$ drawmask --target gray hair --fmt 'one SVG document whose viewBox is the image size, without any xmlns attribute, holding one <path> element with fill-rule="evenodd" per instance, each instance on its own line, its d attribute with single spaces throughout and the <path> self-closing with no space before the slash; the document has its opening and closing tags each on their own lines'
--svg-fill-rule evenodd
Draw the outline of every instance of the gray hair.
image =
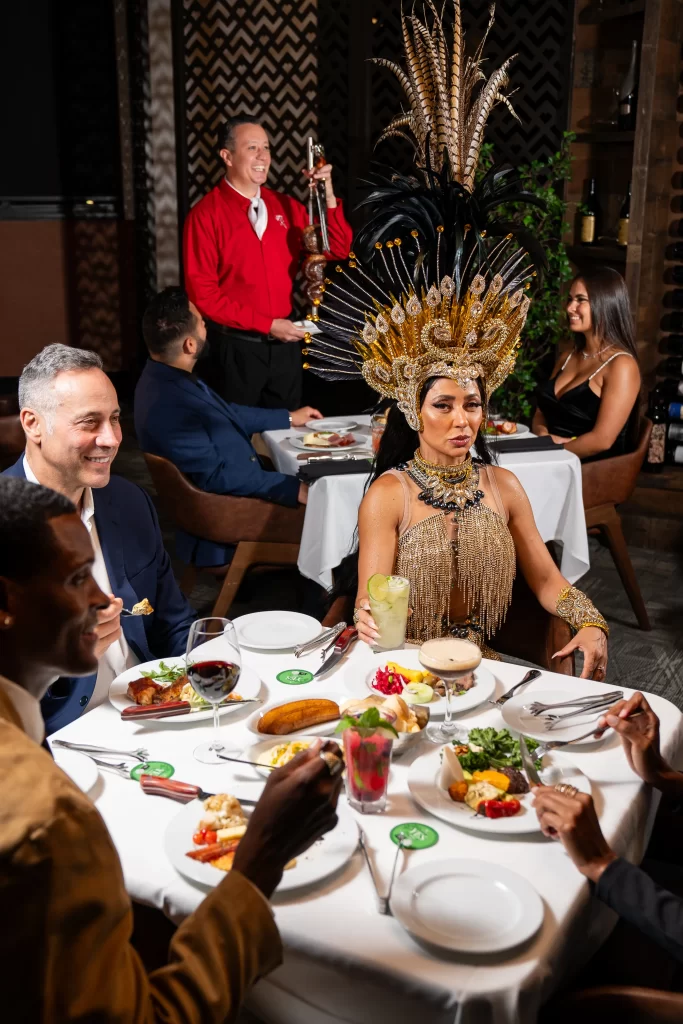
<svg viewBox="0 0 683 1024">
<path fill-rule="evenodd" d="M 56 408 L 56 400 L 52 384 L 59 373 L 72 371 L 83 371 L 93 369 L 103 370 L 103 362 L 99 355 L 94 352 L 75 348 L 62 344 L 56 343 L 47 346 L 41 351 L 24 367 L 19 380 L 18 393 L 20 409 L 29 408 L 46 417 L 49 430 L 51 417 Z"/>
</svg>

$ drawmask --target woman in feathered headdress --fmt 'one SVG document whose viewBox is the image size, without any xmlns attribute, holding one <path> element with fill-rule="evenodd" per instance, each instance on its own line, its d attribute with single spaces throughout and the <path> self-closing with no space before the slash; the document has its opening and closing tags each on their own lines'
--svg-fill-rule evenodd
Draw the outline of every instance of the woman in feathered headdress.
<svg viewBox="0 0 683 1024">
<path fill-rule="evenodd" d="M 511 231 L 498 215 L 501 205 L 536 199 L 520 191 L 509 170 L 494 170 L 475 183 L 475 173 L 486 120 L 494 104 L 501 102 L 513 110 L 506 95 L 508 60 L 487 79 L 482 70 L 483 41 L 472 58 L 465 55 L 458 0 L 453 0 L 454 22 L 450 46 L 441 16 L 429 0 L 431 24 L 413 14 L 402 17 L 406 70 L 388 62 L 405 91 L 410 109 L 394 118 L 384 135 L 411 134 L 422 179 L 394 174 L 373 182 L 371 219 L 359 236 L 346 266 L 337 266 L 312 319 L 318 329 L 307 336 L 307 367 L 324 378 L 341 380 L 361 376 L 391 404 L 371 483 L 359 511 L 358 584 L 354 616 L 361 638 L 370 643 L 378 635 L 367 602 L 367 582 L 374 573 L 399 575 L 410 579 L 412 612 L 407 639 L 419 642 L 449 633 L 474 640 L 488 657 L 498 657 L 486 644 L 507 615 L 517 563 L 543 607 L 568 621 L 576 635 L 557 657 L 584 651 L 584 677 L 605 678 L 608 625 L 586 596 L 561 576 L 538 532 L 528 499 L 515 474 L 494 466 L 481 430 L 491 395 L 512 371 L 530 301 L 528 290 L 543 260 L 533 240 Z"/>
</svg>

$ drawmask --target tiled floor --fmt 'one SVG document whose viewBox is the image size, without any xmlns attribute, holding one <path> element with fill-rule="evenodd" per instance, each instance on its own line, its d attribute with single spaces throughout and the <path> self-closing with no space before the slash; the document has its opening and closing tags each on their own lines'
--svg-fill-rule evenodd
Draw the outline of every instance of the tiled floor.
<svg viewBox="0 0 683 1024">
<path fill-rule="evenodd" d="M 577 585 L 587 592 L 608 621 L 611 628 L 607 682 L 635 688 L 641 687 L 664 696 L 683 709 L 683 551 L 668 554 L 639 548 L 631 548 L 631 556 L 653 627 L 652 632 L 643 632 L 637 627 L 635 618 L 609 553 L 597 540 L 591 538 L 591 569 Z M 315 614 L 317 595 L 314 586 L 303 582 L 295 570 L 267 570 L 255 573 L 245 581 L 231 609 L 231 615 L 266 609 L 301 609 Z M 116 462 L 116 471 L 155 494 L 143 459 L 137 448 L 130 426 Z M 217 583 L 209 577 L 200 577 L 191 599 L 198 611 L 210 610 L 217 591 Z M 174 557 L 173 530 L 159 508 L 161 525 L 169 553 Z M 174 561 L 178 576 L 183 567 Z"/>
</svg>

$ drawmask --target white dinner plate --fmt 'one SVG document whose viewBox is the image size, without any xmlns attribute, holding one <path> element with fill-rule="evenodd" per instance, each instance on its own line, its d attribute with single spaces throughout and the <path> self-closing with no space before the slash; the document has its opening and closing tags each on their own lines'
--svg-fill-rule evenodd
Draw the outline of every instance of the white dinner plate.
<svg viewBox="0 0 683 1024">
<path fill-rule="evenodd" d="M 248 747 L 239 755 L 241 759 L 256 762 L 263 762 L 263 767 L 256 767 L 252 769 L 258 775 L 266 778 L 271 774 L 272 768 L 267 765 L 266 760 L 267 753 L 273 748 L 280 745 L 299 740 L 305 740 L 310 744 L 318 737 L 308 734 L 294 737 L 290 736 L 269 736 L 259 742 L 253 744 Z"/>
<path fill-rule="evenodd" d="M 525 706 L 537 701 L 546 704 L 563 702 L 590 694 L 592 690 L 582 687 L 579 681 L 575 680 L 571 690 L 564 691 L 558 690 L 539 691 L 533 690 L 517 694 L 501 707 L 501 714 L 509 729 L 540 740 L 571 740 L 588 732 L 593 724 L 605 713 L 604 709 L 598 712 L 581 713 L 564 722 L 557 723 L 551 730 L 546 729 L 544 716 L 534 716 L 525 710 Z M 601 741 L 590 738 L 575 745 L 594 744 Z M 552 713 L 562 714 L 577 710 L 577 708 L 565 708 Z"/>
<path fill-rule="evenodd" d="M 97 782 L 99 773 L 98 768 L 94 761 L 85 754 L 62 747 L 51 748 L 54 760 L 58 767 L 67 774 L 74 784 L 84 793 L 89 793 Z"/>
<path fill-rule="evenodd" d="M 437 748 L 416 759 L 410 767 L 408 782 L 410 793 L 419 805 L 442 820 L 458 827 L 473 831 L 505 835 L 523 834 L 541 831 L 537 816 L 532 806 L 532 793 L 517 796 L 521 804 L 521 811 L 513 817 L 492 819 L 475 814 L 470 807 L 463 803 L 454 802 L 439 784 L 441 765 L 441 748 Z M 564 782 L 575 786 L 579 791 L 591 794 L 591 782 L 577 767 L 555 752 L 550 752 L 542 758 L 541 780 L 548 785 Z"/>
<path fill-rule="evenodd" d="M 402 650 L 389 651 L 371 655 L 371 660 L 367 658 L 361 671 L 366 673 L 360 676 L 360 687 L 358 666 L 347 665 L 344 678 L 346 687 L 356 696 L 364 697 L 369 692 L 382 696 L 381 691 L 374 689 L 372 685 L 377 670 L 383 668 L 390 660 L 408 669 L 423 670 L 419 660 L 419 648 L 407 648 Z M 475 671 L 475 685 L 458 696 L 454 695 L 451 701 L 453 714 L 458 714 L 476 707 L 491 697 L 495 691 L 496 680 L 493 674 L 486 666 L 480 665 Z M 439 718 L 445 716 L 446 706 L 446 698 L 435 695 L 431 702 L 425 706 L 429 708 L 431 718 Z"/>
<path fill-rule="evenodd" d="M 516 432 L 512 434 L 494 433 L 488 433 L 484 435 L 490 440 L 517 438 L 524 436 L 531 436 L 530 428 L 521 423 L 516 423 Z"/>
<path fill-rule="evenodd" d="M 256 650 L 287 650 L 308 642 L 318 636 L 324 630 L 320 622 L 311 616 L 291 611 L 262 611 L 239 616 L 233 620 L 239 642 L 243 646 Z"/>
<path fill-rule="evenodd" d="M 416 864 L 398 878 L 391 899 L 391 909 L 394 916 L 411 935 L 441 948 L 463 953 L 496 953 L 520 945 L 536 933 L 542 924 L 544 911 L 542 899 L 532 885 L 520 875 L 497 864 L 471 859 L 444 859 Z"/>
<path fill-rule="evenodd" d="M 109 691 L 109 701 L 119 712 L 134 705 L 126 693 L 129 683 L 140 678 L 142 671 L 157 670 L 162 660 L 167 665 L 173 667 L 185 665 L 185 657 L 178 656 L 146 662 L 129 669 L 122 673 L 111 683 Z M 252 668 L 242 665 L 239 679 L 235 692 L 245 699 L 258 698 L 261 688 L 261 681 Z M 209 708 L 205 710 L 193 711 L 189 714 L 159 719 L 140 720 L 140 722 L 152 722 L 156 725 L 180 725 L 213 719 L 213 710 Z M 240 707 L 240 701 L 219 707 L 219 714 L 223 715 L 231 712 Z M 135 725 L 135 719 L 130 719 L 130 723 Z"/>
<path fill-rule="evenodd" d="M 340 433 L 352 432 L 354 430 L 360 428 L 358 422 L 350 418 L 324 418 L 317 420 L 311 420 L 306 422 L 306 426 L 309 430 L 316 431 L 334 431 Z"/>
<path fill-rule="evenodd" d="M 358 828 L 352 814 L 341 802 L 337 808 L 338 822 L 335 828 L 296 859 L 295 866 L 285 871 L 276 891 L 280 893 L 292 890 L 321 881 L 342 867 L 353 855 L 358 843 Z M 194 848 L 192 837 L 203 814 L 203 803 L 196 800 L 187 804 L 169 822 L 165 835 L 165 851 L 172 865 L 183 876 L 203 886 L 216 887 L 225 876 L 225 872 L 206 864 L 199 863 L 185 855 Z"/>
<path fill-rule="evenodd" d="M 276 707 L 296 701 L 312 699 L 324 699 L 333 701 L 338 705 L 343 702 L 343 695 L 309 691 L 306 685 L 306 693 L 294 693 L 290 698 L 273 701 L 255 711 L 246 721 L 247 728 L 258 737 L 266 738 L 267 734 L 259 733 L 258 728 L 258 723 L 261 717 L 268 711 Z M 329 735 L 335 731 L 339 722 L 338 718 L 316 726 L 307 727 L 288 734 L 280 735 L 272 735 L 272 744 L 302 737 Z M 304 689 L 304 687 L 293 687 L 294 690 Z"/>
<path fill-rule="evenodd" d="M 371 443 L 369 437 L 361 435 L 356 430 L 353 434 L 355 438 L 355 443 L 341 447 L 329 447 L 305 444 L 303 440 L 304 435 L 287 437 L 287 440 L 293 448 L 300 450 L 311 452 L 320 452 L 343 453 L 369 447 Z"/>
</svg>

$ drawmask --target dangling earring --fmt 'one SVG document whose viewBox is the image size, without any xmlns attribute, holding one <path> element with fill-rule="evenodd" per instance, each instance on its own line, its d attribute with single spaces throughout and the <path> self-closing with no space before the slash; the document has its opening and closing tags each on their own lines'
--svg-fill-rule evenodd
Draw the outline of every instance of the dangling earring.
<svg viewBox="0 0 683 1024">
<path fill-rule="evenodd" d="M 3 621 L 3 626 L 8 627 L 12 625 L 12 617 L 8 615 L 5 615 Z"/>
</svg>

